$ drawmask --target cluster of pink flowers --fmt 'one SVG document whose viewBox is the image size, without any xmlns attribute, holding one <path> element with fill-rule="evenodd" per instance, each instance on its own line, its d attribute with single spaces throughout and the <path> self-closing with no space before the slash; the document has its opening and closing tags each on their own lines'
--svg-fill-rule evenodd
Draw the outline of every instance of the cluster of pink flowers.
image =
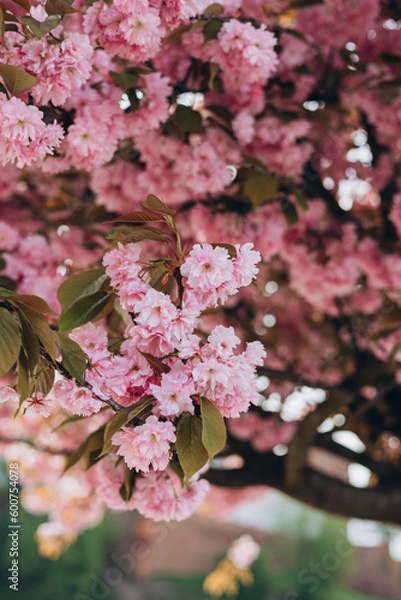
<svg viewBox="0 0 401 600">
<path fill-rule="evenodd" d="M 159 51 L 161 43 L 167 32 L 166 27 L 174 27 L 184 20 L 198 12 L 202 12 L 209 2 L 203 0 L 192 0 L 186 3 L 182 0 L 166 3 L 159 0 L 143 0 L 139 2 L 132 0 L 117 0 L 111 5 L 102 1 L 94 3 L 88 10 L 84 20 L 84 27 L 94 43 L 99 43 L 112 55 L 116 55 L 134 62 L 142 62 L 152 57 Z"/>
<path fill-rule="evenodd" d="M 184 487 L 177 476 L 170 469 L 159 473 L 152 472 L 140 478 L 136 484 L 134 498 L 135 506 L 139 512 L 145 516 L 154 520 L 179 521 L 189 518 L 193 513 L 202 503 L 209 489 L 209 485 L 207 481 L 200 479 L 193 478 L 188 486 Z"/>
<path fill-rule="evenodd" d="M 62 128 L 55 122 L 46 126 L 43 120 L 43 113 L 36 106 L 28 106 L 22 101 L 15 97 L 8 99 L 5 94 L 0 93 L 0 161 L 3 166 L 10 162 L 20 168 L 31 165 L 35 162 L 42 160 L 49 154 L 53 154 L 55 149 L 59 146 L 64 134 Z"/>
<path fill-rule="evenodd" d="M 77 110 L 74 122 L 69 128 L 64 144 L 62 148 L 65 152 L 66 164 L 60 166 L 62 171 L 69 164 L 77 168 L 89 171 L 110 161 L 117 149 L 119 140 L 124 137 L 124 116 L 118 104 L 118 91 L 114 89 L 109 92 L 109 98 L 95 92 L 92 99 L 95 104 L 87 102 Z M 77 97 L 72 100 L 78 100 L 81 93 L 77 93 Z"/>
<path fill-rule="evenodd" d="M 124 428 L 113 436 L 112 441 L 114 445 L 119 447 L 116 454 L 123 457 L 129 468 L 148 473 L 151 466 L 154 471 L 166 470 L 170 459 L 170 445 L 176 441 L 175 428 L 171 422 L 162 422 L 152 415 L 146 420 L 144 424 L 133 428 Z"/>
<path fill-rule="evenodd" d="M 143 97 L 141 100 L 139 109 L 133 114 L 132 113 L 126 118 L 127 134 L 133 137 L 141 135 L 149 131 L 158 129 L 159 125 L 167 120 L 169 116 L 169 105 L 168 98 L 172 91 L 172 89 L 168 78 L 162 76 L 158 73 L 152 73 L 143 78 L 143 84 L 140 86 Z"/>
<path fill-rule="evenodd" d="M 257 273 L 256 265 L 261 259 L 259 252 L 252 250 L 254 244 L 248 243 L 241 247 L 236 245 L 237 256 L 232 260 L 229 255 L 227 249 L 218 246 L 214 248 L 211 244 L 195 245 L 185 262 L 181 267 L 181 273 L 186 279 L 186 284 L 192 303 L 198 303 L 201 308 L 215 306 L 220 302 L 224 303 L 228 297 L 236 293 L 240 287 L 249 285 Z"/>
<path fill-rule="evenodd" d="M 145 60 L 155 54 L 159 47 L 164 31 L 161 27 L 161 21 L 157 10 L 149 5 L 147 1 L 136 2 L 128 0 L 118 0 L 111 5 L 102 1 L 94 3 L 88 10 L 85 16 L 84 23 L 85 30 L 92 40 L 94 44 L 99 43 L 112 55 L 117 55 L 123 58 L 138 62 Z"/>
<path fill-rule="evenodd" d="M 255 83 L 264 85 L 275 71 L 278 61 L 277 55 L 274 49 L 277 41 L 273 34 L 267 30 L 265 24 L 256 29 L 251 23 L 241 23 L 234 18 L 223 24 L 216 43 L 211 43 L 208 50 L 213 61 L 220 65 L 223 71 L 223 82 L 227 91 L 233 93 L 240 87 L 250 86 Z"/>
<path fill-rule="evenodd" d="M 41 296 L 56 311 L 60 310 L 56 294 L 58 287 L 69 272 L 69 268 L 82 269 L 92 263 L 95 251 L 82 249 L 83 232 L 73 227 L 67 227 L 61 231 L 51 233 L 47 239 L 34 231 L 35 224 L 31 222 L 27 223 L 27 229 L 24 233 L 23 227 L 10 226 L 4 221 L 0 221 L 0 251 L 6 264 L 2 274 L 17 282 L 19 293 L 34 294 Z"/>
<path fill-rule="evenodd" d="M 168 197 L 170 205 L 175 205 L 185 202 L 188 198 L 199 199 L 204 197 L 206 193 L 217 195 L 230 185 L 233 177 L 228 167 L 240 161 L 240 153 L 228 135 L 223 131 L 216 128 L 208 128 L 205 132 L 189 134 L 188 144 L 175 137 L 169 136 L 160 136 L 155 130 L 136 138 L 136 145 L 141 154 L 141 160 L 146 166 L 146 170 L 142 170 L 135 175 L 135 184 L 138 195 L 146 195 L 151 188 L 159 197 Z"/>
<path fill-rule="evenodd" d="M 194 398 L 204 396 L 212 400 L 225 416 L 236 416 L 247 409 L 250 403 L 258 400 L 253 375 L 255 366 L 263 363 L 264 349 L 258 342 L 250 343 L 242 354 L 234 355 L 233 351 L 240 341 L 231 328 L 217 326 L 209 336 L 206 344 L 201 344 L 201 340 L 194 332 L 201 312 L 208 307 L 224 301 L 241 287 L 248 286 L 256 275 L 260 254 L 252 249 L 252 244 L 236 245 L 236 258 L 230 258 L 226 248 L 195 245 L 180 268 L 184 281 L 183 308 L 178 308 L 167 295 L 152 288 L 140 276 L 141 269 L 138 263 L 140 252 L 139 246 L 134 244 L 121 245 L 107 253 L 103 260 L 112 284 L 118 291 L 123 307 L 135 314 L 134 323 L 127 328 L 128 339 L 121 345 L 122 357 L 114 357 L 111 361 L 114 370 L 118 359 L 120 367 L 132 370 L 132 361 L 137 363 L 134 375 L 125 381 L 125 389 L 136 396 L 133 384 L 144 396 L 147 386 L 157 400 L 156 412 L 164 418 L 173 418 L 185 411 L 194 413 Z M 138 364 L 138 350 L 160 358 L 178 352 L 178 359 L 171 357 L 168 362 L 170 371 L 161 375 L 159 382 L 153 381 L 145 360 Z M 97 366 L 97 371 L 113 374 L 109 363 Z M 112 392 L 109 376 L 104 376 L 106 389 Z"/>
<path fill-rule="evenodd" d="M 86 374 L 87 386 L 81 386 L 74 380 L 59 376 L 46 399 L 40 393 L 23 403 L 29 418 L 49 417 L 57 405 L 67 414 L 101 419 L 105 423 L 110 417 L 110 410 L 99 412 L 111 399 L 125 407 L 134 407 L 139 400 L 151 399 L 147 417 L 135 424 L 128 424 L 112 435 L 113 452 L 96 466 L 93 477 L 98 483 L 100 496 L 107 505 L 115 509 L 136 508 L 145 515 L 157 519 L 184 519 L 202 502 L 209 484 L 198 480 L 199 474 L 185 487 L 169 467 L 176 438 L 177 420 L 184 414 L 195 414 L 203 397 L 209 399 L 225 417 L 235 417 L 248 409 L 250 403 L 258 400 L 254 368 L 264 363 L 265 351 L 259 342 L 250 342 L 242 353 L 233 353 L 240 343 L 232 327 L 217 325 L 204 341 L 195 333 L 202 311 L 209 306 L 224 301 L 241 287 L 248 286 L 257 274 L 260 257 L 251 244 L 236 245 L 234 258 L 230 257 L 226 249 L 209 245 L 197 246 L 188 254 L 181 267 L 183 290 L 181 307 L 166 294 L 151 287 L 147 282 L 138 244 L 119 245 L 104 255 L 106 272 L 123 305 L 133 316 L 133 322 L 126 327 L 124 340 L 116 354 L 109 350 L 107 332 L 103 324 L 86 324 L 69 335 L 87 354 L 89 362 Z M 124 480 L 124 469 L 115 463 L 118 457 L 122 457 L 127 468 L 137 472 L 132 498 L 123 503 L 117 494 Z M 148 359 L 149 354 L 164 364 L 162 372 L 155 371 Z M 11 387 L 3 387 L 4 400 L 14 400 Z M 190 277 L 194 261 L 199 265 L 200 272 L 194 277 Z"/>
<path fill-rule="evenodd" d="M 302 30 L 308 39 L 318 44 L 326 45 L 328 32 L 330 32 L 329 41 L 330 45 L 337 47 L 343 46 L 350 41 L 356 42 L 363 41 L 365 32 L 373 27 L 377 18 L 379 11 L 379 0 L 367 0 L 364 5 L 362 10 L 358 0 L 325 0 L 316 6 L 307 7 L 306 9 L 298 12 L 295 19 L 294 25 Z"/>
<path fill-rule="evenodd" d="M 238 113 L 233 122 L 233 129 L 239 140 L 244 146 L 247 152 L 258 158 L 267 166 L 270 171 L 296 179 L 300 177 L 304 164 L 312 153 L 313 147 L 311 143 L 306 141 L 311 129 L 309 122 L 303 119 L 294 120 L 286 124 L 276 117 L 270 116 L 260 119 L 256 123 L 255 119 L 247 109 Z"/>
<path fill-rule="evenodd" d="M 165 263 L 166 276 L 180 270 L 183 292 L 177 300 L 151 286 L 137 245 L 118 246 L 106 254 L 103 263 L 122 307 L 124 340 L 115 354 L 108 346 L 108 331 L 101 320 L 69 334 L 87 354 L 86 387 L 59 376 L 47 397 L 33 391 L 21 407 L 26 419 L 12 419 L 18 400 L 12 376 L 0 384 L 1 435 L 36 441 L 54 451 L 73 452 L 92 432 L 112 419 L 112 401 L 125 408 L 151 397 L 147 417 L 128 424 L 113 436 L 113 452 L 85 474 L 76 469 L 59 480 L 64 462 L 17 444 L 6 444 L 5 456 L 24 464 L 25 505 L 34 512 L 49 511 L 52 523 L 41 532 L 78 531 L 100 518 L 104 504 L 117 509 L 136 508 L 151 518 L 185 518 L 201 501 L 208 485 L 195 477 L 186 487 L 170 469 L 177 424 L 184 414 L 198 415 L 203 396 L 231 421 L 230 432 L 262 452 L 290 439 L 295 425 L 261 417 L 258 411 L 245 414 L 251 403 L 262 402 L 255 383 L 255 367 L 264 364 L 285 374 L 288 369 L 311 383 L 336 386 L 354 370 L 349 330 L 336 322 L 341 313 L 351 320 L 359 348 L 399 367 L 401 333 L 392 330 L 401 304 L 401 262 L 398 257 L 401 234 L 401 197 L 396 172 L 401 156 L 401 101 L 399 93 L 400 24 L 389 17 L 388 3 L 377 0 L 327 0 L 289 10 L 282 2 L 263 3 L 258 0 L 221 0 L 218 15 L 200 16 L 212 0 L 120 0 L 74 1 L 78 11 L 49 21 L 44 0 L 31 7 L 24 25 L 25 3 L 5 1 L 5 32 L 0 43 L 0 64 L 23 69 L 37 80 L 31 88 L 12 97 L 12 81 L 1 75 L 0 113 L 0 203 L 8 222 L 0 221 L 1 275 L 18 285 L 19 294 L 38 294 L 59 312 L 56 289 L 66 276 L 96 263 L 103 241 L 91 218 L 103 220 L 103 208 L 116 214 L 137 210 L 139 201 L 152 191 L 179 209 L 177 219 L 186 247 L 194 247 L 182 265 Z M 356 201 L 349 213 L 341 202 L 340 186 L 355 176 L 368 182 L 371 190 Z M 259 207 L 246 189 L 254 176 L 269 177 L 279 191 Z M 284 402 L 294 383 L 271 380 L 268 389 Z M 119 494 L 129 468 L 136 471 L 132 497 L 125 502 Z M 262 255 L 263 281 L 257 302 L 247 287 L 255 276 Z M 242 344 L 252 330 L 269 349 L 266 359 L 260 343 Z M 285 217 L 288 205 L 298 213 L 298 223 L 289 226 Z M 28 24 L 30 15 L 41 24 L 38 35 Z M 224 326 L 218 308 L 229 302 Z M 235 246 L 235 251 L 213 244 L 222 241 Z M 68 417 L 68 428 L 52 432 Z M 59 25 L 47 34 L 43 23 Z"/>
<path fill-rule="evenodd" d="M 98 496 L 110 509 L 119 510 L 136 509 L 145 516 L 154 520 L 179 521 L 187 519 L 202 503 L 209 489 L 209 483 L 194 476 L 187 486 L 182 486 L 178 477 L 168 468 L 162 471 L 150 471 L 137 478 L 132 496 L 127 502 L 122 499 L 118 491 L 124 480 L 124 463 L 116 463 L 116 458 L 109 455 L 97 464 L 92 470 Z"/>
<path fill-rule="evenodd" d="M 98 412 L 102 407 L 102 402 L 93 396 L 89 390 L 79 386 L 72 381 L 63 379 L 56 382 L 53 387 L 52 392 L 62 407 L 69 413 L 82 416 L 88 416 Z"/>
<path fill-rule="evenodd" d="M 92 60 L 94 51 L 87 35 L 76 33 L 66 33 L 60 44 L 49 44 L 46 38 L 39 40 L 30 40 L 21 47 L 21 67 L 34 74 L 37 78 L 37 83 L 32 90 L 32 94 L 36 102 L 40 105 L 44 105 L 51 101 L 54 106 L 62 105 L 71 95 L 73 90 L 80 89 L 89 78 L 92 70 Z"/>
</svg>

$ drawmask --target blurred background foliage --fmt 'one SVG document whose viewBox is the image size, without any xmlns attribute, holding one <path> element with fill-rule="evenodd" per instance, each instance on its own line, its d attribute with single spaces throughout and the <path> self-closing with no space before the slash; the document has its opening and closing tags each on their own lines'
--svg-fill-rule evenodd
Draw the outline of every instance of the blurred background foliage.
<svg viewBox="0 0 401 600">
<path fill-rule="evenodd" d="M 130 547 L 137 536 L 143 540 L 139 519 L 131 514 L 109 515 L 101 526 L 83 533 L 76 542 L 56 561 L 39 556 L 34 535 L 36 528 L 43 519 L 20 510 L 19 565 L 20 577 L 18 594 L 9 589 L 7 580 L 10 563 L 9 551 L 10 543 L 7 533 L 9 518 L 4 469 L 1 474 L 0 517 L 2 532 L 0 539 L 0 553 L 1 571 L 0 578 L 1 600 L 16 598 L 20 600 L 206 600 L 212 598 L 201 590 L 207 571 L 199 574 L 199 567 L 192 572 L 176 574 L 153 571 L 152 566 L 122 574 L 110 557 L 119 556 Z M 237 600 L 384 600 L 398 597 L 388 592 L 382 596 L 364 594 L 350 588 L 366 589 L 368 579 L 364 580 L 364 569 L 371 569 L 360 560 L 370 552 L 377 552 L 377 548 L 364 549 L 362 554 L 350 546 L 337 561 L 332 561 L 331 572 L 324 568 L 324 556 L 332 555 L 339 539 L 346 540 L 346 520 L 321 514 L 280 496 L 274 502 L 275 511 L 282 506 L 275 518 L 274 533 L 264 532 L 261 554 L 252 568 L 255 583 L 249 588 L 241 587 Z M 193 548 L 174 542 L 175 529 L 171 529 L 166 538 L 146 542 L 152 545 L 159 544 L 158 553 L 174 552 L 177 563 L 195 550 L 197 542 L 196 531 L 192 540 Z M 395 565 L 399 576 L 401 564 L 391 560 L 386 552 L 387 563 L 390 568 Z M 116 578 L 107 585 L 107 571 L 112 569 Z M 214 557 L 216 565 L 224 555 L 221 551 Z M 147 559 L 152 561 L 151 549 Z M 382 569 L 381 576 L 385 578 L 386 574 Z M 385 525 L 383 529 L 384 540 L 386 533 Z M 189 520 L 186 526 L 192 528 Z M 220 525 L 216 520 L 217 531 Z"/>
</svg>

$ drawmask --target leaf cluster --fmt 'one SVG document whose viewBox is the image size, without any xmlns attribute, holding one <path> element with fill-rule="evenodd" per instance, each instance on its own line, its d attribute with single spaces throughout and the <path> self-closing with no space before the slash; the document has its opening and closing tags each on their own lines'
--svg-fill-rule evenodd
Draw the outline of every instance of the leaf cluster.
<svg viewBox="0 0 401 600">
<path fill-rule="evenodd" d="M 45 396 L 51 389 L 54 379 L 54 366 L 59 350 L 59 340 L 57 335 L 51 328 L 46 315 L 54 313 L 47 303 L 42 299 L 33 295 L 17 294 L 5 288 L 0 288 L 0 377 L 4 376 L 16 366 L 18 370 L 18 379 L 17 390 L 20 395 L 20 403 L 33 394 L 41 393 Z"/>
</svg>

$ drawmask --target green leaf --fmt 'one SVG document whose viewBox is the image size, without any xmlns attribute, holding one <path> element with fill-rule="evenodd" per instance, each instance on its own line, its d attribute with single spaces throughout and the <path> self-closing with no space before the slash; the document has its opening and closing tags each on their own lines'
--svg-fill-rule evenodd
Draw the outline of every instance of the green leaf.
<svg viewBox="0 0 401 600">
<path fill-rule="evenodd" d="M 270 200 L 278 190 L 278 182 L 275 178 L 259 173 L 253 175 L 246 180 L 244 186 L 244 191 L 250 200 L 253 206 L 256 208 Z"/>
<path fill-rule="evenodd" d="M 2 286 L 0 288 L 0 297 L 6 297 L 13 296 L 15 293 L 15 291 L 10 288 L 11 289 L 9 289 Z"/>
<path fill-rule="evenodd" d="M 169 366 L 163 363 L 160 359 L 153 356 L 152 355 L 142 351 L 138 350 L 141 355 L 145 358 L 148 363 L 154 370 L 157 374 L 167 373 L 171 370 Z"/>
<path fill-rule="evenodd" d="M 29 15 L 21 17 L 20 21 L 25 25 L 29 27 L 30 30 L 35 37 L 40 40 L 48 33 L 57 28 L 61 21 L 61 16 L 50 16 L 46 18 L 43 22 L 38 21 Z"/>
<path fill-rule="evenodd" d="M 150 396 L 146 396 L 135 404 L 125 408 L 117 413 L 110 419 L 106 425 L 104 436 L 104 442 L 100 456 L 105 455 L 114 450 L 114 446 L 111 441 L 112 438 L 117 432 L 134 418 L 140 418 L 144 420 L 150 415 L 152 406 L 155 400 Z"/>
<path fill-rule="evenodd" d="M 186 106 L 181 105 L 177 105 L 176 109 L 172 118 L 180 130 L 184 134 L 194 132 L 198 132 L 202 131 L 202 117 L 200 113 Z"/>
<path fill-rule="evenodd" d="M 192 30 L 192 24 L 189 23 L 181 26 L 172 31 L 167 37 L 164 42 L 164 45 L 172 44 L 173 43 L 180 42 L 183 35 L 183 34 Z"/>
<path fill-rule="evenodd" d="M 0 75 L 2 78 L 6 87 L 11 95 L 17 95 L 32 88 L 37 83 L 37 79 L 18 66 L 5 64 L 0 64 Z"/>
<path fill-rule="evenodd" d="M 124 473 L 124 484 L 120 487 L 119 492 L 122 499 L 127 502 L 131 499 L 133 491 L 135 481 L 137 474 L 135 470 L 129 469 L 127 466 Z"/>
<path fill-rule="evenodd" d="M 210 459 L 212 460 L 216 454 L 222 450 L 226 444 L 227 438 L 226 426 L 222 415 L 212 402 L 205 398 L 201 398 L 201 412 L 203 428 L 202 429 L 202 442 L 208 453 Z"/>
<path fill-rule="evenodd" d="M 218 3 L 213 3 L 205 9 L 203 13 L 203 15 L 208 16 L 216 15 L 220 15 L 224 13 L 224 7 Z"/>
<path fill-rule="evenodd" d="M 63 311 L 64 312 L 78 300 L 79 298 L 90 295 L 98 291 L 106 281 L 108 279 L 104 269 L 101 267 L 74 275 L 65 280 L 60 286 L 57 293 L 57 296 Z"/>
<path fill-rule="evenodd" d="M 82 458 L 85 458 L 86 470 L 100 458 L 100 450 L 102 449 L 105 426 L 103 426 L 91 433 L 77 449 L 67 458 L 64 470 L 65 472 L 74 465 Z"/>
<path fill-rule="evenodd" d="M 134 211 L 129 213 L 128 213 L 118 217 L 110 222 L 121 223 L 130 223 L 153 222 L 164 222 L 165 220 L 157 214 L 150 211 Z"/>
<path fill-rule="evenodd" d="M 163 266 L 147 269 L 151 275 L 149 282 L 150 286 L 158 291 L 162 291 L 167 294 L 169 294 L 173 288 L 175 280 L 174 276 Z"/>
<path fill-rule="evenodd" d="M 206 24 L 203 29 L 204 43 L 206 43 L 211 40 L 216 39 L 217 39 L 218 34 L 221 29 L 223 25 L 223 22 L 215 19 L 206 23 Z"/>
<path fill-rule="evenodd" d="M 45 398 L 52 388 L 55 377 L 55 372 L 51 365 L 45 360 L 43 358 L 39 358 L 36 369 L 36 373 L 34 377 L 33 385 L 34 391 L 38 393 L 42 393 Z"/>
<path fill-rule="evenodd" d="M 139 77 L 138 73 L 134 72 L 134 73 L 125 71 L 121 72 L 109 71 L 109 75 L 117 86 L 121 88 L 125 91 L 127 91 L 134 88 L 138 85 L 139 81 Z"/>
<path fill-rule="evenodd" d="M 145 201 L 142 204 L 143 207 L 158 213 L 166 215 L 173 216 L 177 213 L 175 210 L 170 208 L 160 199 L 156 196 L 152 194 L 148 194 Z"/>
<path fill-rule="evenodd" d="M 51 329 L 47 319 L 44 315 L 31 307 L 21 302 L 17 304 L 18 308 L 23 312 L 32 329 L 44 348 L 51 358 L 56 359 L 58 354 L 57 338 L 55 332 Z M 14 296 L 13 301 L 14 303 Z"/>
<path fill-rule="evenodd" d="M 0 307 L 0 377 L 6 375 L 17 361 L 20 351 L 22 341 L 21 330 L 19 325 L 13 314 L 4 307 Z"/>
<path fill-rule="evenodd" d="M 32 375 L 36 368 L 39 358 L 40 351 L 40 347 L 38 339 L 32 327 L 22 311 L 19 311 L 19 318 L 21 326 L 22 332 L 22 345 L 24 349 L 28 362 L 29 371 Z"/>
<path fill-rule="evenodd" d="M 220 70 L 220 66 L 216 63 L 212 62 L 210 63 L 209 64 L 209 74 L 208 85 L 209 89 L 214 90 L 215 90 L 215 82 L 217 81 L 221 87 L 221 80 L 216 79 L 218 75 Z M 220 111 L 223 115 L 225 110 L 229 112 L 225 107 L 221 107 L 221 111 Z M 229 123 L 232 122 L 229 120 L 227 121 L 227 118 L 222 119 L 224 120 Z M 213 111 L 215 112 L 213 113 L 217 115 L 217 111 Z M 227 114 L 225 114 L 225 117 L 227 117 Z"/>
<path fill-rule="evenodd" d="M 15 294 L 12 300 L 16 303 L 21 303 L 30 307 L 36 311 L 40 313 L 47 314 L 55 314 L 52 308 L 41 298 L 37 296 L 33 295 L 19 294 Z"/>
<path fill-rule="evenodd" d="M 95 319 L 107 305 L 112 297 L 114 295 L 106 292 L 97 292 L 80 298 L 71 306 L 67 310 L 60 315 L 59 328 L 60 333 L 65 333 L 83 325 Z"/>
<path fill-rule="evenodd" d="M 62 428 L 64 426 L 82 419 L 87 418 L 81 415 L 73 415 L 65 419 L 57 426 L 53 429 L 52 428 L 52 432 L 55 432 Z"/>
<path fill-rule="evenodd" d="M 298 222 L 298 214 L 296 209 L 294 205 L 288 201 L 283 205 L 282 206 L 282 210 L 288 226 L 292 226 Z"/>
<path fill-rule="evenodd" d="M 147 240 L 166 242 L 171 240 L 170 236 L 157 228 L 148 226 L 137 226 L 133 227 L 125 226 L 120 226 L 111 230 L 108 235 L 108 238 L 117 241 L 124 243 L 139 242 Z"/>
<path fill-rule="evenodd" d="M 185 482 L 187 483 L 193 475 L 205 465 L 209 457 L 208 453 L 203 444 L 202 439 L 202 422 L 199 417 L 186 413 L 181 416 L 177 427 L 176 438 L 176 448 L 180 464 L 185 474 Z"/>
<path fill-rule="evenodd" d="M 227 107 L 217 104 L 212 104 L 207 106 L 207 110 L 215 114 L 216 116 L 227 124 L 230 125 L 234 117 L 233 115 Z M 216 63 L 211 63 L 210 67 L 215 64 Z M 211 75 L 215 75 L 212 72 Z M 215 69 L 212 70 L 215 71 Z"/>
<path fill-rule="evenodd" d="M 72 2 L 68 2 L 67 0 L 47 0 L 45 5 L 45 9 L 48 15 L 62 15 L 81 12 L 71 6 Z"/>
<path fill-rule="evenodd" d="M 18 359 L 18 375 L 17 390 L 20 395 L 19 406 L 20 407 L 24 400 L 30 396 L 30 381 L 28 361 L 25 353 L 23 348 L 21 348 Z"/>
<path fill-rule="evenodd" d="M 184 472 L 179 462 L 177 457 L 173 454 L 173 455 L 169 463 L 169 466 L 172 471 L 178 476 L 182 485 L 184 482 Z"/>
<path fill-rule="evenodd" d="M 298 189 L 296 188 L 292 188 L 291 190 L 296 197 L 298 204 L 302 210 L 304 212 L 308 210 L 308 204 L 306 196 Z"/>
<path fill-rule="evenodd" d="M 84 352 L 78 344 L 67 336 L 63 334 L 60 334 L 61 353 L 63 366 L 70 374 L 73 377 L 82 385 L 84 384 L 84 375 L 86 368 L 86 356 Z"/>
</svg>

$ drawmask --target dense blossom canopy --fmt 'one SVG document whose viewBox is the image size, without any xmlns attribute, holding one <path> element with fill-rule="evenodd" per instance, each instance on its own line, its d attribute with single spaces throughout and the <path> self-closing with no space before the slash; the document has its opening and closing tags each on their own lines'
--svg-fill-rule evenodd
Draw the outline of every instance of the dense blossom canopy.
<svg viewBox="0 0 401 600">
<path fill-rule="evenodd" d="M 37 531 L 42 552 L 55 556 L 81 531 L 98 523 L 107 507 L 117 510 L 134 509 L 154 519 L 185 519 L 201 504 L 211 483 L 233 487 L 269 484 L 310 503 L 345 514 L 401 522 L 399 503 L 401 464 L 401 414 L 399 396 L 401 381 L 401 196 L 398 173 L 401 156 L 401 7 L 396 0 L 225 0 L 211 5 L 209 0 L 87 0 L 1 0 L 0 17 L 0 443 L 6 460 L 20 462 L 24 506 L 32 512 L 49 514 L 49 521 Z M 373 472 L 367 489 L 356 489 L 343 473 L 327 473 L 327 451 L 367 467 Z M 343 430 L 355 432 L 365 445 L 362 454 L 340 445 L 332 435 Z M 207 500 L 214 511 L 222 497 L 213 488 Z"/>
</svg>

